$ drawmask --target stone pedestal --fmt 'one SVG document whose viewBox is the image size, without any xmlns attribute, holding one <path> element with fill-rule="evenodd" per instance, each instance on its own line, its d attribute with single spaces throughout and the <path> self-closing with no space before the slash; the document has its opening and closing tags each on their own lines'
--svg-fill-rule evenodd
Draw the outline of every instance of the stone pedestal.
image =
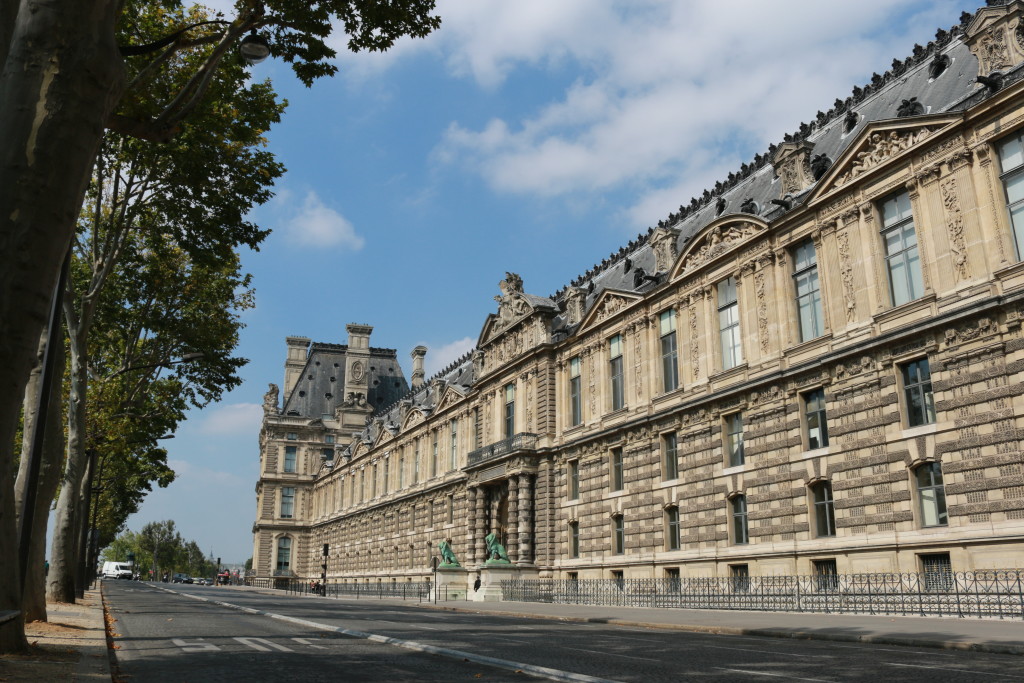
<svg viewBox="0 0 1024 683">
<path fill-rule="evenodd" d="M 460 567 L 439 567 L 435 573 L 435 581 L 429 595 L 430 601 L 466 600 L 469 589 L 469 574 L 467 569 Z"/>
<path fill-rule="evenodd" d="M 501 564 L 489 565 L 485 564 L 480 566 L 478 570 L 481 583 L 479 589 L 471 593 L 469 599 L 473 601 L 502 601 L 502 595 L 500 581 L 505 580 L 515 579 L 521 576 L 519 567 L 509 564 Z"/>
</svg>

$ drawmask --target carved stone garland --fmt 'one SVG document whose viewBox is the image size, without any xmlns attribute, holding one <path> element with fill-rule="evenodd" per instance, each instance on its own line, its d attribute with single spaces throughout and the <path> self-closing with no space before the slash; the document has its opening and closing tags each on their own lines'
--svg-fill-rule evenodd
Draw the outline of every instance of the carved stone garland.
<svg viewBox="0 0 1024 683">
<path fill-rule="evenodd" d="M 856 313 L 856 302 L 853 279 L 853 269 L 850 258 L 849 237 L 848 233 L 844 231 L 837 234 L 837 239 L 840 261 L 840 267 L 846 313 L 846 319 L 848 323 L 852 323 L 855 319 Z"/>
<path fill-rule="evenodd" d="M 950 177 L 940 185 L 940 192 L 945 212 L 947 229 L 950 237 L 954 270 L 960 280 L 969 279 L 971 275 L 964 235 L 964 221 L 957 193 L 956 177 Z"/>
<path fill-rule="evenodd" d="M 762 354 L 767 354 L 769 347 L 767 301 L 764 269 L 763 268 L 754 273 L 755 290 L 757 301 L 757 315 L 759 338 L 761 350 Z"/>
</svg>

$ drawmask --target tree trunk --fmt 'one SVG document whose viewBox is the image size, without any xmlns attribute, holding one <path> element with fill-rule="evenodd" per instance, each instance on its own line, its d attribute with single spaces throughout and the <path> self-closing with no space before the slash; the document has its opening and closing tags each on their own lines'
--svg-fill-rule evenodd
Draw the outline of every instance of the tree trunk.
<svg viewBox="0 0 1024 683">
<path fill-rule="evenodd" d="M 31 535 L 29 558 L 29 573 L 26 579 L 22 607 L 26 622 L 37 621 L 47 621 L 45 590 L 46 533 L 49 509 L 58 486 L 63 458 L 63 422 L 60 418 L 62 402 L 62 384 L 65 353 L 62 344 L 58 347 L 54 367 L 62 369 L 50 377 L 49 414 L 52 418 L 46 426 Z M 24 434 L 31 434 L 33 426 L 40 387 L 41 373 L 47 334 L 41 335 L 37 365 L 33 370 L 28 384 L 24 404 Z M 20 510 L 27 484 L 29 439 L 24 439 L 15 493 L 16 509 Z"/>
<path fill-rule="evenodd" d="M 21 0 L 12 31 L 0 33 L 11 38 L 0 73 L 0 209 L 0 557 L 15 558 L 18 552 L 13 489 L 13 445 L 23 394 L 60 267 L 69 244 L 105 124 L 125 86 L 123 62 L 113 39 L 118 0 L 85 0 L 59 3 L 40 0 Z M 0 561 L 0 610 L 21 608 L 22 600 L 17 562 Z M 0 625 L 0 653 L 25 648 L 24 627 L 20 619 Z"/>
</svg>

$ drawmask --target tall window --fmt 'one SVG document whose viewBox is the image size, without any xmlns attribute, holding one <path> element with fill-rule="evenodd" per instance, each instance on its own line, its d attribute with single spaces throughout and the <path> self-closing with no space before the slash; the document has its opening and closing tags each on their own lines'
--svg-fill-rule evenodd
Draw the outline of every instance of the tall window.
<svg viewBox="0 0 1024 683">
<path fill-rule="evenodd" d="M 613 550 L 614 554 L 624 554 L 625 550 L 625 543 L 624 520 L 623 515 L 617 515 L 613 517 Z"/>
<path fill-rule="evenodd" d="M 447 524 L 454 524 L 454 495 L 448 495 L 447 514 Z"/>
<path fill-rule="evenodd" d="M 947 526 L 948 520 L 941 464 L 936 462 L 923 464 L 914 470 L 920 504 L 922 526 Z"/>
<path fill-rule="evenodd" d="M 732 540 L 734 544 L 747 544 L 749 541 L 748 530 L 747 505 L 745 495 L 738 495 L 730 499 L 731 516 L 733 536 Z"/>
<path fill-rule="evenodd" d="M 430 477 L 436 476 L 438 468 L 438 455 L 436 449 L 432 453 L 430 461 Z M 436 435 L 435 437 L 435 444 L 436 442 Z"/>
<path fill-rule="evenodd" d="M 578 522 L 570 522 L 569 528 L 570 544 L 569 552 L 571 558 L 578 558 L 580 550 L 579 525 Z"/>
<path fill-rule="evenodd" d="M 831 483 L 824 481 L 816 483 L 812 488 L 816 536 L 821 537 L 835 536 L 835 523 L 834 502 Z"/>
<path fill-rule="evenodd" d="M 737 289 L 735 278 L 729 277 L 717 285 L 720 339 L 722 358 L 722 369 L 727 370 L 734 367 L 742 362 L 742 351 L 740 335 Z"/>
<path fill-rule="evenodd" d="M 621 409 L 624 405 L 623 350 L 622 336 L 621 334 L 613 336 L 609 341 L 609 351 L 610 365 L 609 370 L 611 398 L 611 407 L 612 411 Z"/>
<path fill-rule="evenodd" d="M 801 340 L 806 341 L 822 335 L 824 330 L 815 248 L 812 240 L 808 239 L 797 246 L 793 253 L 794 267 L 794 279 L 796 294 L 796 300 L 800 326 Z"/>
<path fill-rule="evenodd" d="M 509 384 L 505 386 L 505 401 L 504 424 L 504 432 L 505 438 L 511 438 L 515 433 L 514 421 L 515 411 L 515 384 Z"/>
<path fill-rule="evenodd" d="M 743 426 L 742 413 L 735 413 L 725 417 L 725 444 L 729 467 L 739 466 L 745 463 L 743 437 Z"/>
<path fill-rule="evenodd" d="M 924 291 L 910 199 L 908 192 L 902 192 L 884 201 L 881 208 L 882 220 L 882 237 L 885 244 L 887 268 L 889 274 L 892 303 L 897 306 L 919 298 Z"/>
<path fill-rule="evenodd" d="M 283 536 L 278 539 L 277 550 L 277 562 L 276 569 L 281 572 L 290 570 L 291 538 L 287 536 Z"/>
<path fill-rule="evenodd" d="M 575 426 L 581 424 L 582 420 L 582 404 L 581 381 L 581 362 L 579 357 L 575 357 L 570 360 L 570 378 L 569 382 L 570 396 L 571 422 L 571 426 Z"/>
<path fill-rule="evenodd" d="M 675 432 L 671 432 L 662 436 L 663 470 L 663 476 L 665 480 L 673 480 L 678 478 L 678 459 L 677 436 Z"/>
<path fill-rule="evenodd" d="M 371 500 L 377 497 L 378 476 L 379 472 L 378 465 L 374 464 L 372 471 L 371 488 Z"/>
<path fill-rule="evenodd" d="M 661 348 L 663 388 L 666 392 L 675 390 L 679 384 L 678 357 L 675 318 L 675 311 L 671 309 L 661 313 L 659 317 L 659 328 Z"/>
<path fill-rule="evenodd" d="M 452 419 L 450 422 L 450 454 L 449 469 L 450 471 L 456 469 L 457 465 L 458 424 L 457 419 Z"/>
<path fill-rule="evenodd" d="M 613 448 L 611 452 L 610 462 L 611 478 L 611 491 L 619 491 L 623 489 L 624 482 L 623 469 L 623 453 L 621 448 Z"/>
<path fill-rule="evenodd" d="M 829 444 L 824 390 L 820 388 L 803 394 L 805 417 L 807 446 L 809 450 L 825 447 Z"/>
<path fill-rule="evenodd" d="M 387 495 L 390 481 L 390 457 L 385 457 L 383 461 L 383 474 L 382 485 L 383 493 Z"/>
<path fill-rule="evenodd" d="M 667 535 L 666 542 L 666 546 L 668 550 L 679 550 L 681 538 L 680 533 L 680 523 L 678 507 L 673 506 L 666 509 L 665 513 L 666 519 L 666 531 Z"/>
<path fill-rule="evenodd" d="M 927 358 L 922 358 L 900 366 L 902 378 L 907 414 L 907 422 L 910 427 L 934 423 L 936 419 L 929 364 Z"/>
<path fill-rule="evenodd" d="M 1024 260 L 1024 135 L 1019 133 L 1001 142 L 998 147 L 1005 195 L 1014 237 L 1017 260 Z"/>
<path fill-rule="evenodd" d="M 297 451 L 297 447 L 293 446 L 285 446 L 284 472 L 288 473 L 292 473 L 296 472 Z"/>
<path fill-rule="evenodd" d="M 280 515 L 281 518 L 292 518 L 294 511 L 295 489 L 294 487 L 282 487 L 281 490 Z"/>
<path fill-rule="evenodd" d="M 404 455 L 400 455 L 398 463 L 398 488 L 400 489 L 404 488 L 405 466 Z"/>
<path fill-rule="evenodd" d="M 573 460 L 568 463 L 568 478 L 569 500 L 575 500 L 579 498 L 579 460 Z"/>
</svg>

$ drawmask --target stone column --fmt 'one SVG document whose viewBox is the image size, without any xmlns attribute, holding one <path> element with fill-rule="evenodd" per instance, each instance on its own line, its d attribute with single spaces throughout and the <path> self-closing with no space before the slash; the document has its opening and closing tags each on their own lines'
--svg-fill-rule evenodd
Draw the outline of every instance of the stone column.
<svg viewBox="0 0 1024 683">
<path fill-rule="evenodd" d="M 515 562 L 519 559 L 519 524 L 518 475 L 514 475 L 509 478 L 508 487 L 509 492 L 508 517 L 508 527 L 507 550 L 510 561 Z"/>
<path fill-rule="evenodd" d="M 519 541 L 517 562 L 521 564 L 532 564 L 534 560 L 533 554 L 532 531 L 534 497 L 533 492 L 533 483 L 531 475 L 522 473 L 519 477 L 519 484 L 517 489 L 518 497 L 518 541 Z"/>
<path fill-rule="evenodd" d="M 481 563 L 486 561 L 486 544 L 484 538 L 486 531 L 486 492 L 482 487 L 478 487 L 475 502 L 475 539 L 473 539 L 475 561 Z"/>
<path fill-rule="evenodd" d="M 467 565 L 471 565 L 477 563 L 475 539 L 475 535 L 477 512 L 477 500 L 479 492 L 477 487 L 466 486 L 467 495 L 466 510 L 467 518 L 465 550 Z"/>
</svg>

